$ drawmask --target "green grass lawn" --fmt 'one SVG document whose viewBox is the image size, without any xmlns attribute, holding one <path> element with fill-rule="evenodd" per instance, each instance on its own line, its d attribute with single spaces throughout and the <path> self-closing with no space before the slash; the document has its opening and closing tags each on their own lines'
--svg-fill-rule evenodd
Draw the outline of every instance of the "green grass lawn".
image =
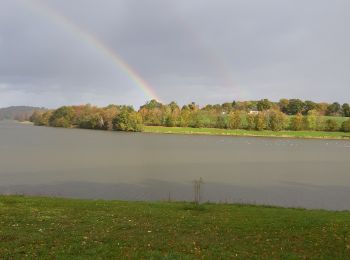
<svg viewBox="0 0 350 260">
<path fill-rule="evenodd" d="M 179 127 L 173 127 L 151 126 L 145 126 L 144 131 L 150 133 L 157 133 L 180 134 L 195 134 L 218 135 L 245 136 L 251 136 L 274 137 L 279 137 L 302 138 L 308 138 L 331 139 L 350 139 L 350 133 L 338 132 L 307 131 L 281 131 L 277 132 L 271 131 L 254 131 L 238 129 L 238 130 L 223 129 L 211 128 L 201 128 Z"/>
<path fill-rule="evenodd" d="M 44 258 L 49 259 L 58 258 L 62 259 L 111 258 L 117 259 L 126 258 L 184 259 L 199 258 L 211 259 L 236 258 L 245 259 L 249 258 L 268 259 L 274 258 L 337 259 L 350 259 L 350 212 L 333 212 L 318 210 L 291 209 L 271 207 L 242 205 L 225 205 L 205 204 L 197 207 L 189 203 L 175 202 L 171 203 L 161 202 L 154 203 L 144 202 L 133 202 L 80 200 L 34 197 L 10 196 L 0 196 L 0 259 Z"/>
</svg>

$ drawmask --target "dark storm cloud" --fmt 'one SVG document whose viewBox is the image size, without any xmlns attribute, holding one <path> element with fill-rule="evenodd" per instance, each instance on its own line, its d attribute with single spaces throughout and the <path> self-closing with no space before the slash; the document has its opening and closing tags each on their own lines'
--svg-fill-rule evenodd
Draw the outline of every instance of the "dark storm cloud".
<svg viewBox="0 0 350 260">
<path fill-rule="evenodd" d="M 118 1 L 106 0 L 102 1 L 92 0 L 60 1 L 48 0 L 43 2 L 82 28 L 88 31 L 114 50 L 143 76 L 154 88 L 160 97 L 166 101 L 176 100 L 181 103 L 193 101 L 213 103 L 238 99 L 255 99 L 267 97 L 273 99 L 284 97 L 331 101 L 349 101 L 345 94 L 350 85 L 350 75 L 347 71 L 350 64 L 350 37 L 347 31 L 350 20 L 348 13 L 350 2 L 346 0 L 325 1 L 315 0 L 302 1 L 272 0 L 229 0 L 225 1 L 181 0 L 176 1 L 152 0 L 140 1 L 132 0 Z M 0 106 L 20 104 L 31 104 L 53 106 L 69 103 L 81 103 L 88 102 L 102 105 L 110 103 L 129 103 L 138 105 L 149 98 L 113 62 L 110 58 L 74 31 L 33 5 L 30 0 L 2 0 L 0 10 Z"/>
</svg>

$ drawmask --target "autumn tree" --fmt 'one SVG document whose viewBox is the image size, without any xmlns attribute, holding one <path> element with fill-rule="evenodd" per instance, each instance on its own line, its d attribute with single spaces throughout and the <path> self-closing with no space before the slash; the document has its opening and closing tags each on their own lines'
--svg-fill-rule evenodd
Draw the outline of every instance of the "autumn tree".
<svg viewBox="0 0 350 260">
<path fill-rule="evenodd" d="M 298 114 L 292 117 L 291 116 L 290 122 L 290 126 L 291 130 L 298 131 L 303 130 L 303 117 L 301 113 L 298 113 Z"/>
<path fill-rule="evenodd" d="M 247 114 L 246 117 L 247 124 L 247 128 L 248 130 L 252 130 L 255 129 L 255 116 L 252 114 Z"/>
<path fill-rule="evenodd" d="M 228 116 L 227 128 L 228 127 L 230 129 L 238 129 L 242 128 L 242 122 L 241 115 L 240 111 L 234 111 L 236 112 L 231 112 Z"/>
<path fill-rule="evenodd" d="M 118 106 L 112 105 L 110 105 L 101 110 L 101 114 L 103 121 L 104 125 L 103 128 L 107 130 L 112 130 L 113 128 L 113 120 L 118 114 L 120 110 Z"/>
<path fill-rule="evenodd" d="M 285 114 L 277 110 L 273 110 L 269 112 L 269 117 L 268 126 L 270 130 L 275 131 L 280 131 L 284 129 L 286 124 L 287 119 Z"/>
<path fill-rule="evenodd" d="M 45 112 L 37 112 L 35 116 L 34 117 L 33 116 L 31 120 L 35 125 L 42 126 L 49 126 L 49 121 L 52 115 L 52 112 L 53 111 L 49 110 Z"/>
<path fill-rule="evenodd" d="M 266 129 L 267 125 L 267 122 L 265 113 L 261 112 L 257 114 L 254 119 L 255 127 L 256 130 L 261 131 L 265 129 Z"/>
</svg>

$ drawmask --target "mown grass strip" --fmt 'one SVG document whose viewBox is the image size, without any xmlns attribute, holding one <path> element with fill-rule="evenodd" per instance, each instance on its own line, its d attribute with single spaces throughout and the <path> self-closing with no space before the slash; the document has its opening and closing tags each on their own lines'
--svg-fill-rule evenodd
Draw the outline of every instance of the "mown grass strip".
<svg viewBox="0 0 350 260">
<path fill-rule="evenodd" d="M 179 127 L 173 127 L 151 126 L 145 126 L 144 131 L 148 133 L 178 134 L 190 134 L 213 135 L 243 136 L 260 137 L 268 137 L 291 138 L 301 138 L 324 139 L 350 139 L 350 133 L 338 132 L 307 131 L 277 131 L 279 132 L 271 131 L 264 131 L 244 130 L 240 129 L 234 130 L 229 129 L 207 128 L 201 128 Z"/>
</svg>

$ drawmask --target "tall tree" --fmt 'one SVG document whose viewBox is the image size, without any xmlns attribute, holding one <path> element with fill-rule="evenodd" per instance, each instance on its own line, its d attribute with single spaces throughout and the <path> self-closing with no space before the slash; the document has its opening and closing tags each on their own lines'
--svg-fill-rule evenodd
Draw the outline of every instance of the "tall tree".
<svg viewBox="0 0 350 260">
<path fill-rule="evenodd" d="M 315 102 L 307 100 L 308 101 L 305 101 L 303 113 L 305 115 L 307 115 L 309 111 L 314 110 L 316 108 L 317 104 Z"/>
<path fill-rule="evenodd" d="M 350 107 L 348 103 L 344 103 L 342 106 L 342 110 L 343 116 L 348 117 L 350 117 Z"/>
<path fill-rule="evenodd" d="M 332 103 L 334 104 L 329 105 L 327 111 L 327 115 L 332 116 L 339 115 L 341 108 L 340 104 L 337 102 Z"/>
<path fill-rule="evenodd" d="M 258 101 L 257 105 L 257 109 L 260 111 L 265 111 L 270 109 L 272 105 L 272 103 L 267 99 L 263 99 L 259 101 Z"/>
<path fill-rule="evenodd" d="M 278 105 L 280 109 L 283 113 L 288 114 L 288 110 L 289 100 L 287 99 L 280 99 L 280 100 L 278 104 Z"/>
<path fill-rule="evenodd" d="M 304 109 L 304 102 L 299 99 L 292 99 L 288 101 L 290 102 L 289 103 L 287 109 L 287 114 L 291 115 L 295 115 L 299 113 L 302 113 Z"/>
</svg>

